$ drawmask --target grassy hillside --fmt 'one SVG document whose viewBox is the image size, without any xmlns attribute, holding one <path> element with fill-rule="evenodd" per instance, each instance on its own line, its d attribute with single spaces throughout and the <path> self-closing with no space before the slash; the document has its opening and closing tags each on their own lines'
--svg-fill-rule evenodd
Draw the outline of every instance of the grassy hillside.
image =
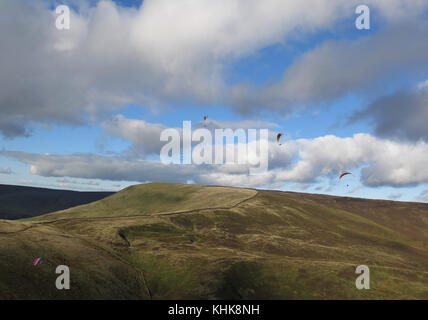
<svg viewBox="0 0 428 320">
<path fill-rule="evenodd" d="M 40 217 L 36 220 L 46 220 L 66 218 L 87 218 L 110 217 L 144 215 L 148 215 L 156 213 L 167 213 L 196 210 L 204 208 L 214 208 L 229 207 L 237 204 L 241 201 L 255 195 L 257 191 L 246 189 L 234 189 L 232 193 L 230 188 L 220 187 L 203 187 L 196 185 L 183 185 L 168 183 L 151 183 L 131 186 L 111 196 L 100 201 L 64 210 Z"/>
<path fill-rule="evenodd" d="M 63 244 L 64 255 L 75 252 L 74 245 L 85 247 L 77 250 L 94 250 L 100 257 L 68 256 L 71 270 L 75 264 L 83 270 L 96 261 L 103 260 L 105 266 L 112 264 L 117 256 L 128 267 L 142 273 L 138 288 L 130 289 L 138 299 L 146 286 L 151 299 L 418 299 L 428 299 L 428 204 L 370 200 L 272 191 L 258 191 L 245 189 L 167 184 L 147 184 L 132 187 L 95 203 L 40 217 L 33 222 L 15 222 L 14 228 L 33 227 L 34 231 L 48 229 L 51 235 L 63 234 L 78 240 Z M 355 267 L 364 264 L 370 267 L 370 290 L 356 290 L 355 285 Z M 16 250 L 26 231 L 15 234 L 14 238 L 3 236 L 1 250 Z M 99 292 L 86 293 L 92 298 L 107 297 L 127 298 L 126 294 L 111 287 L 112 293 L 103 285 Z M 114 278 L 114 274 L 101 269 L 98 274 L 89 274 L 86 281 L 99 284 L 92 278 L 103 274 L 105 279 Z M 14 293 L 14 297 L 25 296 L 16 285 L 5 288 Z M 0 275 L 13 268 L 0 263 Z M 17 250 L 16 259 L 22 264 L 24 254 Z M 121 284 L 130 283 L 127 278 L 114 280 Z M 59 253 L 47 251 L 44 255 L 48 257 Z M 16 282 L 24 273 L 18 272 Z M 0 234 L 6 226 L 0 224 Z"/>
<path fill-rule="evenodd" d="M 142 279 L 141 272 L 113 253 L 83 237 L 68 234 L 51 227 L 20 222 L 0 220 L 0 299 L 88 299 L 92 298 L 115 299 L 146 299 L 150 297 Z M 55 281 L 58 276 L 55 272 L 57 265 L 67 265 L 70 269 L 70 290 L 56 290 Z M 36 266 L 32 265 L 33 260 L 38 257 L 42 257 L 45 262 Z"/>
<path fill-rule="evenodd" d="M 32 217 L 52 212 L 69 208 L 99 200 L 113 194 L 112 192 L 82 192 L 63 190 L 59 190 L 40 188 L 20 186 L 4 185 L 0 185 L 0 219 L 19 219 Z"/>
</svg>

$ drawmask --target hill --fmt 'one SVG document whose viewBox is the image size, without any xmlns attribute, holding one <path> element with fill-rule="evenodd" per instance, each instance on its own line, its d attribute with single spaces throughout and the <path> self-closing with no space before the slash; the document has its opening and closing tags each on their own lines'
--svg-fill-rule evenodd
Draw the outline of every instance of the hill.
<svg viewBox="0 0 428 320">
<path fill-rule="evenodd" d="M 134 291 L 134 298 L 171 299 L 428 299 L 428 204 L 359 199 L 287 192 L 155 183 L 133 186 L 97 202 L 38 217 L 31 222 L 15 222 L 11 225 L 0 224 L 1 250 L 10 250 L 9 255 L 21 269 L 15 275 L 15 285 L 3 285 L 2 291 L 10 292 L 11 297 L 29 297 L 17 284 L 24 277 L 28 282 L 34 275 L 23 269 L 36 254 L 38 246 L 28 232 L 39 232 L 47 242 L 48 251 L 42 253 L 48 261 L 52 255 L 54 264 L 66 255 L 71 270 L 76 269 L 77 276 L 88 267 L 88 273 L 82 285 L 90 282 L 100 284 L 100 291 L 82 292 L 72 288 L 68 294 L 51 294 L 55 298 L 100 298 L 107 297 L 126 298 Z M 365 264 L 370 268 L 370 290 L 359 290 L 355 288 L 356 266 Z M 0 274 L 4 277 L 14 268 L 3 258 L 0 262 Z M 3 235 L 5 228 L 32 228 L 15 233 L 13 237 Z M 111 271 L 110 267 L 128 269 L 128 275 L 117 280 L 117 273 Z M 103 268 L 92 275 L 94 260 L 103 259 Z M 101 276 L 112 285 L 106 286 L 97 282 L 96 276 Z M 59 237 L 70 240 L 48 246 Z M 136 284 L 134 272 L 142 274 Z M 32 297 L 40 297 L 36 291 Z"/>
<path fill-rule="evenodd" d="M 99 200 L 113 194 L 113 192 L 83 192 L 63 190 L 59 190 L 21 186 L 5 185 L 0 185 L 0 219 L 10 219 L 10 220 L 27 218 L 69 208 Z"/>
<path fill-rule="evenodd" d="M 253 190 L 246 189 L 219 187 L 215 186 L 209 187 L 203 187 L 196 185 L 187 185 L 163 183 L 151 183 L 131 186 L 111 196 L 99 201 L 42 216 L 35 220 L 48 220 L 66 218 L 92 218 L 133 216 L 148 215 L 156 213 L 170 213 L 188 211 L 192 211 L 205 208 L 228 208 L 235 205 L 251 196 L 254 196 L 257 192 Z"/>
</svg>

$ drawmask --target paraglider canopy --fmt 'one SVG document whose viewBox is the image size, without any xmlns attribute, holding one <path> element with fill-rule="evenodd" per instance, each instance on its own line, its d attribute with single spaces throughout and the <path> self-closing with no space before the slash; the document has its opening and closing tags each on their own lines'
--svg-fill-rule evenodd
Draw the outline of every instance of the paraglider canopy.
<svg viewBox="0 0 428 320">
<path fill-rule="evenodd" d="M 339 177 L 339 179 L 343 179 L 341 178 L 347 175 L 354 175 L 350 172 L 346 172 L 342 173 Z"/>
<path fill-rule="evenodd" d="M 36 266 L 39 264 L 43 263 L 43 259 L 39 257 L 40 258 L 36 258 L 33 262 L 33 265 Z"/>
<path fill-rule="evenodd" d="M 277 136 L 277 144 L 278 142 L 280 146 L 281 144 L 279 142 L 281 137 L 283 134 L 282 133 L 278 133 Z"/>
</svg>

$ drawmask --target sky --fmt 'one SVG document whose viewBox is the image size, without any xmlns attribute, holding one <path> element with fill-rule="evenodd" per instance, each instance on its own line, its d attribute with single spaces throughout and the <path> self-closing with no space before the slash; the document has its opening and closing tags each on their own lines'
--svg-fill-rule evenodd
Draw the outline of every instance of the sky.
<svg viewBox="0 0 428 320">
<path fill-rule="evenodd" d="M 371 0 L 361 1 L 325 0 L 292 1 L 268 0 L 189 0 L 101 1 L 1 0 L 0 8 L 0 183 L 75 190 L 119 190 L 133 184 L 154 181 L 234 186 L 381 199 L 428 202 L 428 41 L 428 2 L 423 0 Z M 193 128 L 269 129 L 269 170 L 255 176 L 235 166 L 183 164 L 165 165 L 158 156 L 165 142 L 160 141 L 160 133 L 167 128 L 182 128 L 184 121 L 191 121 Z M 58 4 L 70 7 L 70 29 L 59 30 L 56 26 Z M 358 29 L 356 8 L 363 3 L 370 9 L 370 29 Z M 275 138 L 280 131 L 284 134 L 279 146 Z M 340 180 L 338 175 L 347 171 L 354 173 Z"/>
</svg>

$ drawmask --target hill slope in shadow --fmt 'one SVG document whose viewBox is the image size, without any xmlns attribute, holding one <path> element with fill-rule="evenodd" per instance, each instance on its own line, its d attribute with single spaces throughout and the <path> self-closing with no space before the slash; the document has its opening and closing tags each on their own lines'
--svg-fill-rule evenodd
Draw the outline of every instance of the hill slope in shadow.
<svg viewBox="0 0 428 320">
<path fill-rule="evenodd" d="M 7 219 L 12 220 L 32 217 L 89 203 L 102 199 L 113 194 L 113 192 L 85 192 L 62 190 L 10 185 L 0 185 L 0 219 Z"/>
</svg>

